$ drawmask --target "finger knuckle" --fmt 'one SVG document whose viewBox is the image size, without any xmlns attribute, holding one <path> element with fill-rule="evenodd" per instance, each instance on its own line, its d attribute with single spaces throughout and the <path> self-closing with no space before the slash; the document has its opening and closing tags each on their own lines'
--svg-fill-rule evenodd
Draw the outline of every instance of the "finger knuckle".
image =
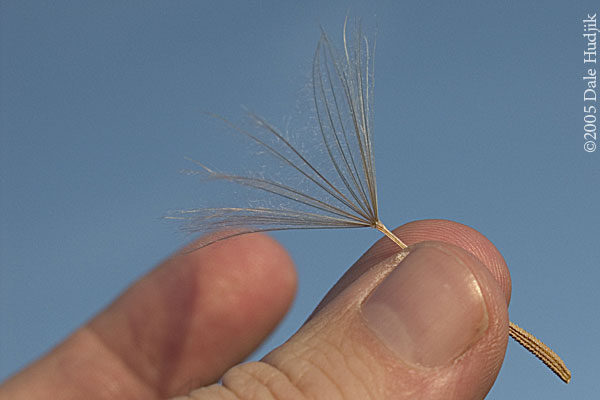
<svg viewBox="0 0 600 400">
<path fill-rule="evenodd" d="M 337 345 L 321 342 L 314 346 L 292 346 L 286 345 L 286 351 L 274 351 L 259 362 L 246 363 L 233 368 L 226 373 L 222 380 L 223 386 L 236 395 L 238 399 L 263 399 L 276 400 L 287 399 L 294 400 L 317 399 L 358 399 L 365 400 L 378 397 L 368 389 L 373 385 L 368 385 L 369 379 L 362 362 L 355 354 L 350 354 L 346 351 L 341 351 Z"/>
<path fill-rule="evenodd" d="M 217 399 L 230 400 L 284 400 L 331 399 L 349 400 L 358 399 L 363 400 L 383 398 L 369 362 L 359 348 L 343 341 L 329 341 L 313 338 L 309 341 L 301 343 L 290 342 L 266 356 L 262 361 L 250 362 L 233 367 L 222 376 L 221 384 L 209 386 L 193 392 L 189 395 L 189 399 L 198 400 L 213 400 Z"/>
</svg>

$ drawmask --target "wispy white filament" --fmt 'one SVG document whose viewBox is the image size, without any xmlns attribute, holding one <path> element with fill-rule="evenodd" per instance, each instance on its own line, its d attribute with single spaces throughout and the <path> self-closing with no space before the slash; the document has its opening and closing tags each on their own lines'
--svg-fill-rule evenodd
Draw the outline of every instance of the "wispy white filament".
<svg viewBox="0 0 600 400">
<path fill-rule="evenodd" d="M 378 227 L 377 194 L 372 139 L 373 60 L 374 48 L 357 27 L 351 46 L 348 42 L 344 23 L 343 51 L 339 54 L 323 31 L 313 59 L 312 83 L 316 128 L 329 161 L 329 168 L 317 167 L 309 155 L 299 149 L 277 128 L 258 115 L 250 114 L 254 127 L 252 131 L 232 123 L 217 115 L 213 115 L 256 144 L 307 183 L 306 187 L 300 187 L 262 177 L 217 172 L 197 161 L 193 161 L 200 169 L 185 171 L 190 174 L 199 175 L 205 179 L 227 181 L 257 190 L 287 201 L 289 207 L 225 207 L 193 209 L 173 212 L 166 218 L 184 220 L 183 229 L 189 232 L 210 232 L 225 231 L 229 233 L 215 235 L 201 246 L 235 235 L 252 232 L 291 229 L 306 229 Z M 272 140 L 263 138 L 266 133 Z"/>
</svg>

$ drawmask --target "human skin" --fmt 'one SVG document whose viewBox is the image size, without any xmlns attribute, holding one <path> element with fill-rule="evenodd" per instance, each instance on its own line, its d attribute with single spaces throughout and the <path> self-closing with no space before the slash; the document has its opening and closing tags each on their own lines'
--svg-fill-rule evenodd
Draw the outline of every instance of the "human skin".
<svg viewBox="0 0 600 400">
<path fill-rule="evenodd" d="M 158 399 L 180 396 L 195 399 L 437 399 L 482 399 L 492 387 L 504 357 L 508 335 L 508 307 L 511 289 L 509 272 L 500 253 L 482 234 L 461 224 L 442 220 L 426 220 L 409 223 L 393 230 L 409 246 L 407 255 L 401 263 L 393 257 L 401 249 L 384 237 L 368 250 L 329 292 L 301 329 L 290 340 L 258 362 L 242 363 L 245 358 L 269 335 L 291 306 L 297 283 L 295 270 L 289 255 L 277 242 L 263 234 L 241 235 L 192 252 L 180 251 L 130 287 L 116 301 L 44 357 L 0 385 L 0 399 Z"/>
</svg>

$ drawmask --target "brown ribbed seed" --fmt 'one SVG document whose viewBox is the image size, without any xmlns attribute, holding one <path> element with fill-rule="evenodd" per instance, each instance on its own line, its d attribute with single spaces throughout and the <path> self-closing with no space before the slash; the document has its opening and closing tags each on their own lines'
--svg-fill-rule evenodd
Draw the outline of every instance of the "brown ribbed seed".
<svg viewBox="0 0 600 400">
<path fill-rule="evenodd" d="M 529 351 L 547 366 L 562 380 L 566 383 L 569 383 L 571 379 L 571 373 L 561 358 L 552 350 L 540 340 L 527 331 L 510 321 L 509 326 L 509 335 L 516 341 Z"/>
</svg>

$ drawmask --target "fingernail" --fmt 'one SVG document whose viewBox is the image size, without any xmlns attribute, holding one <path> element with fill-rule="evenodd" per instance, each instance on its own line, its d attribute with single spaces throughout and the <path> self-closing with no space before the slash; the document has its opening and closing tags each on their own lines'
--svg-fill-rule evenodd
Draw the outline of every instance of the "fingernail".
<svg viewBox="0 0 600 400">
<path fill-rule="evenodd" d="M 431 245 L 424 245 L 411 251 L 372 293 L 362 305 L 362 313 L 367 325 L 386 346 L 398 357 L 408 364 L 430 367 L 443 366 L 461 355 L 484 334 L 488 325 L 488 314 L 479 284 L 467 266 L 455 256 Z"/>
</svg>

